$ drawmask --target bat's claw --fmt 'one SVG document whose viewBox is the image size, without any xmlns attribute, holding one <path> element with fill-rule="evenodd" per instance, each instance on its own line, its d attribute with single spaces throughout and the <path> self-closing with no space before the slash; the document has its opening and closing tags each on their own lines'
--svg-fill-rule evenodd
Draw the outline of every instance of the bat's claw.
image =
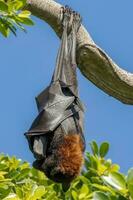
<svg viewBox="0 0 133 200">
<path fill-rule="evenodd" d="M 80 26 L 81 22 L 81 17 L 79 13 L 75 11 L 73 11 L 67 4 L 65 7 L 61 7 L 61 11 L 59 12 L 61 12 L 60 17 L 60 19 L 62 23 L 62 24 L 64 28 L 67 22 L 69 29 L 74 25 L 72 24 L 76 24 L 76 29 L 78 30 Z"/>
<path fill-rule="evenodd" d="M 61 23 L 63 23 L 64 13 L 64 9 L 66 9 L 62 6 L 60 9 L 60 15 L 59 16 Z"/>
<path fill-rule="evenodd" d="M 76 33 L 79 29 L 81 24 L 82 19 L 80 14 L 79 13 L 74 11 L 73 14 L 74 18 L 73 16 L 73 23 L 76 29 Z"/>
</svg>

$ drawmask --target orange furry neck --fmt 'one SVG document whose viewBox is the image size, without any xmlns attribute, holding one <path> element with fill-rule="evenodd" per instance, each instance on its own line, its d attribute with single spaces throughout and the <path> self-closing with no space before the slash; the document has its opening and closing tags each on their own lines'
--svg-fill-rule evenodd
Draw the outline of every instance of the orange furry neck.
<svg viewBox="0 0 133 200">
<path fill-rule="evenodd" d="M 72 176 L 73 178 L 79 175 L 83 162 L 83 146 L 81 140 L 80 135 L 75 134 L 72 134 L 64 136 L 62 144 L 59 147 L 57 153 L 59 157 L 59 165 L 60 171 L 64 174 L 69 175 L 67 176 Z"/>
</svg>

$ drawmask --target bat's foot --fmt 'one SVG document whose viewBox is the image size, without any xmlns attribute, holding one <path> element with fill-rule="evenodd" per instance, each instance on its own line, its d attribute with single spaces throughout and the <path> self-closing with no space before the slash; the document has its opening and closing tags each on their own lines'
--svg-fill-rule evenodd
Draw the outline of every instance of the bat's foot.
<svg viewBox="0 0 133 200">
<path fill-rule="evenodd" d="M 82 19 L 80 14 L 79 13 L 74 11 L 73 14 L 73 24 L 74 24 L 76 28 L 76 33 L 79 29 L 81 24 Z"/>
<path fill-rule="evenodd" d="M 66 5 L 65 7 L 61 7 L 60 15 L 60 19 L 63 26 L 64 27 L 65 27 L 67 23 L 67 25 L 70 31 L 70 29 L 71 29 L 73 25 L 76 26 L 76 30 L 77 32 L 79 28 L 81 23 L 81 17 L 79 13 L 75 11 L 73 11 L 70 7 Z"/>
<path fill-rule="evenodd" d="M 70 7 L 66 5 L 65 7 L 61 7 L 61 18 L 62 24 L 65 28 L 67 22 L 68 26 L 69 28 L 72 23 L 73 19 L 73 11 Z"/>
</svg>

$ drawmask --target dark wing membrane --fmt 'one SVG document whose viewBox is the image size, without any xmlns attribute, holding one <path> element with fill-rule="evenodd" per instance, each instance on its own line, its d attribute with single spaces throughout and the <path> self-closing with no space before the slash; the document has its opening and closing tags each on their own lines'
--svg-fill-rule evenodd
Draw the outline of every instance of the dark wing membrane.
<svg viewBox="0 0 133 200">
<path fill-rule="evenodd" d="M 54 72 L 50 85 L 45 89 L 36 97 L 36 101 L 39 113 L 35 120 L 33 122 L 28 132 L 25 134 L 29 142 L 29 146 L 35 157 L 35 158 L 39 160 L 45 157 L 47 149 L 48 139 L 58 128 L 63 127 L 66 134 L 72 133 L 76 134 L 80 134 L 83 142 L 84 147 L 85 143 L 83 132 L 83 119 L 84 109 L 82 104 L 78 96 L 78 87 L 76 69 L 77 65 L 76 64 L 76 41 L 77 33 L 80 21 L 80 20 L 73 16 L 74 21 L 71 25 L 71 30 L 69 26 L 70 19 L 69 21 L 68 13 L 65 14 L 63 20 L 63 32 L 61 42 L 61 46 L 60 46 L 56 62 L 56 66 Z M 38 167 L 40 164 L 38 162 Z"/>
<path fill-rule="evenodd" d="M 37 117 L 34 121 L 30 129 L 27 134 L 28 135 L 40 135 L 48 133 L 46 132 L 51 132 L 64 120 L 68 117 L 72 116 L 73 115 L 80 110 L 80 107 L 76 103 L 75 96 L 72 95 L 72 93 L 68 93 L 70 94 L 67 96 L 64 95 L 61 89 L 60 83 L 61 82 L 57 81 L 55 83 L 50 86 L 46 91 L 45 89 L 43 94 L 42 92 L 38 99 L 39 109 L 41 108 L 41 111 Z M 43 102 L 44 98 L 46 101 L 47 102 Z M 47 99 L 45 96 L 47 93 Z M 42 104 L 40 104 L 41 102 L 42 100 Z"/>
</svg>

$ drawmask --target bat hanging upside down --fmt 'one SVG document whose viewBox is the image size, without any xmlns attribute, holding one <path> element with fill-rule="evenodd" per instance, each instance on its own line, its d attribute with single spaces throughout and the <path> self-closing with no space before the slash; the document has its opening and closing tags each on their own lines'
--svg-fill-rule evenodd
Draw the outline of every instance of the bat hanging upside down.
<svg viewBox="0 0 133 200">
<path fill-rule="evenodd" d="M 33 154 L 36 160 L 34 161 L 33 166 L 38 169 L 44 172 L 48 178 L 61 183 L 65 185 L 69 185 L 74 178 L 79 175 L 83 162 L 83 155 L 85 148 L 85 141 L 83 133 L 83 119 L 84 111 L 83 106 L 79 98 L 78 93 L 78 89 L 76 69 L 76 43 L 77 33 L 79 29 L 81 21 L 80 15 L 70 9 L 71 8 L 66 7 L 62 11 L 62 24 L 63 30 L 60 49 L 58 53 L 55 70 L 50 84 L 44 91 L 42 91 L 36 99 L 37 104 L 39 113 L 28 132 L 25 134 L 29 144 L 29 147 Z"/>
</svg>

